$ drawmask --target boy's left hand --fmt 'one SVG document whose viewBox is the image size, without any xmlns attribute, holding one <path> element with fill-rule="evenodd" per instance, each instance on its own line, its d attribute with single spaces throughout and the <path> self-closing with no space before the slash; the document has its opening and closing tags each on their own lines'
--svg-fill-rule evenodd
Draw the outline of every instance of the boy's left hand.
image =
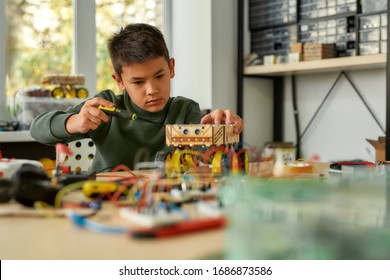
<svg viewBox="0 0 390 280">
<path fill-rule="evenodd" d="M 242 118 L 235 114 L 231 110 L 227 110 L 217 109 L 206 115 L 201 119 L 201 124 L 233 124 L 234 126 L 234 133 L 239 134 L 243 131 L 244 127 L 244 121 Z"/>
</svg>

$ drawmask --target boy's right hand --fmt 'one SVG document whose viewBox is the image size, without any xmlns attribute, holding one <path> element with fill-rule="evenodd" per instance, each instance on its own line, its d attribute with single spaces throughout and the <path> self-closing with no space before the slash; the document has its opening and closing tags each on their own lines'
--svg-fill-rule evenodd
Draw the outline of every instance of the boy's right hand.
<svg viewBox="0 0 390 280">
<path fill-rule="evenodd" d="M 111 102 L 99 97 L 98 97 L 87 100 L 78 114 L 75 114 L 69 117 L 66 123 L 66 129 L 70 134 L 81 133 L 86 133 L 91 130 L 95 130 L 100 125 L 102 121 L 106 123 L 108 122 L 109 118 L 102 110 L 98 109 L 99 106 L 112 107 L 116 106 Z"/>
</svg>

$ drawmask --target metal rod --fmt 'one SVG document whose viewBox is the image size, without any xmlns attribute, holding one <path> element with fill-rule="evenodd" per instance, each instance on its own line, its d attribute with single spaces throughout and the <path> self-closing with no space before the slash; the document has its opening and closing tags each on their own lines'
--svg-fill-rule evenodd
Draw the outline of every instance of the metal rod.
<svg viewBox="0 0 390 280">
<path fill-rule="evenodd" d="M 310 120 L 308 124 L 301 135 L 300 138 L 304 138 L 303 137 L 307 131 L 318 114 L 326 101 L 332 92 L 334 88 L 340 79 L 343 74 L 343 72 L 341 72 L 335 81 L 332 85 L 325 97 L 318 108 L 313 116 Z"/>
<path fill-rule="evenodd" d="M 296 76 L 294 75 L 292 75 L 292 96 L 293 110 L 295 123 L 296 131 L 296 157 L 297 159 L 301 158 L 301 150 L 300 131 L 299 113 L 297 99 L 296 80 Z"/>
<path fill-rule="evenodd" d="M 360 98 L 365 106 L 380 128 L 383 132 L 384 134 L 385 132 L 385 131 L 380 123 L 378 119 L 375 115 L 373 111 L 371 109 L 360 92 L 347 74 L 348 73 L 343 72 L 345 76 Z"/>
<path fill-rule="evenodd" d="M 243 72 L 244 64 L 243 60 L 244 54 L 244 33 L 243 35 L 244 29 L 244 0 L 237 0 L 238 9 L 238 13 L 237 15 L 238 19 L 237 42 L 238 42 L 237 55 L 237 110 L 237 114 L 243 118 Z M 243 143 L 243 133 L 241 133 L 240 138 L 240 143 Z"/>
</svg>

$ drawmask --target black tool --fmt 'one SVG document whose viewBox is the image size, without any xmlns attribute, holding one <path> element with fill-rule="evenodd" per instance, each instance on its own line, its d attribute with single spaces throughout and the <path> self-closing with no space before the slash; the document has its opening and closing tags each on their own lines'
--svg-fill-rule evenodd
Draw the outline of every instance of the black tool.
<svg viewBox="0 0 390 280">
<path fill-rule="evenodd" d="M 101 106 L 97 107 L 108 115 L 114 116 L 126 119 L 134 120 L 138 119 L 138 117 L 135 113 L 129 112 L 131 111 L 122 110 L 116 107 L 107 107 L 99 105 Z"/>
<path fill-rule="evenodd" d="M 18 202 L 24 205 L 29 207 L 33 207 L 35 201 L 43 201 L 51 205 L 54 205 L 55 198 L 60 188 L 59 186 L 53 187 L 51 185 L 51 181 L 47 174 L 43 169 L 33 165 L 25 164 L 15 173 L 14 178 L 14 185 L 10 192 L 12 197 Z"/>
<path fill-rule="evenodd" d="M 12 199 L 12 197 L 10 191 L 13 185 L 12 181 L 8 179 L 0 178 L 0 203 L 7 202 Z"/>
<path fill-rule="evenodd" d="M 162 123 L 152 121 L 148 119 L 142 118 L 137 115 L 136 114 L 129 111 L 120 109 L 116 107 L 107 107 L 99 105 L 101 106 L 97 107 L 108 115 L 122 118 L 126 119 L 135 120 L 142 120 L 151 123 L 162 125 Z"/>
<path fill-rule="evenodd" d="M 29 164 L 25 164 L 13 175 L 13 184 L 6 194 L 10 197 L 4 197 L 4 200 L 13 198 L 18 202 L 29 207 L 33 207 L 36 201 L 43 201 L 50 205 L 54 205 L 56 196 L 59 190 L 68 185 L 77 182 L 92 179 L 96 175 L 92 172 L 87 171 L 82 173 L 68 174 L 61 174 L 54 186 L 51 179 L 43 169 L 34 165 Z"/>
</svg>

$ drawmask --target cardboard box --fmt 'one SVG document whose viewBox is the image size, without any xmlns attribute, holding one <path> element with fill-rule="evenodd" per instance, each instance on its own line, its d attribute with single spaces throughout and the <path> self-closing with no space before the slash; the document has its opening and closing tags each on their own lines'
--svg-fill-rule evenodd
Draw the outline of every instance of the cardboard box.
<svg viewBox="0 0 390 280">
<path fill-rule="evenodd" d="M 291 43 L 290 48 L 291 46 L 291 53 L 301 53 L 302 55 L 303 51 L 303 45 L 305 44 L 301 43 Z"/>
<path fill-rule="evenodd" d="M 378 140 L 366 139 L 375 149 L 376 155 L 375 160 L 376 158 L 376 162 L 382 162 L 386 160 L 386 148 L 385 150 L 386 144 L 386 137 L 382 136 L 377 138 L 379 139 Z"/>
<path fill-rule="evenodd" d="M 315 42 L 305 42 L 303 48 L 303 60 L 306 61 L 318 60 L 335 57 L 335 48 L 334 44 L 323 44 Z"/>
<path fill-rule="evenodd" d="M 329 58 L 332 58 L 336 56 L 335 48 L 335 44 L 324 44 L 316 42 L 306 42 L 304 43 L 292 43 L 290 46 L 291 50 L 289 54 L 289 62 L 307 61 L 318 60 Z"/>
</svg>

